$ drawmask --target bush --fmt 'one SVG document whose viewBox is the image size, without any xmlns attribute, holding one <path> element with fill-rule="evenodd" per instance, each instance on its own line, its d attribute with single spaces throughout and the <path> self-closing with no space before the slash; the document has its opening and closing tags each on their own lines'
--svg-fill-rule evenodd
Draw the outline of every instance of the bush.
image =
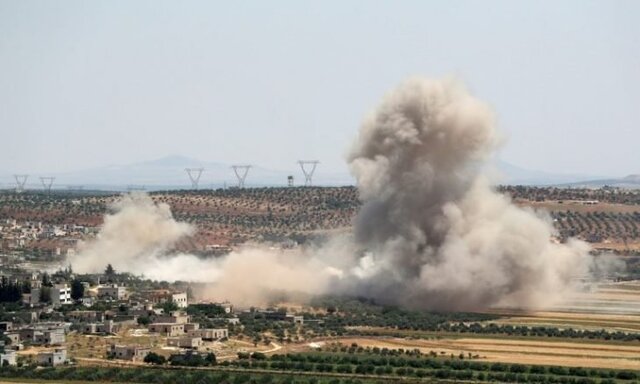
<svg viewBox="0 0 640 384">
<path fill-rule="evenodd" d="M 162 365 L 166 363 L 166 358 L 153 352 L 151 352 L 145 356 L 144 361 L 145 363 L 157 365 Z"/>
</svg>

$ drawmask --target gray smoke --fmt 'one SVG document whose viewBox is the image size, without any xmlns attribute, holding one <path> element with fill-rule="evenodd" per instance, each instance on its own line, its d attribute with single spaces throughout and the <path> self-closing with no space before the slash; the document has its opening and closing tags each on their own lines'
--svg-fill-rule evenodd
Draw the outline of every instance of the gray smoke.
<svg viewBox="0 0 640 384">
<path fill-rule="evenodd" d="M 358 189 L 364 205 L 356 218 L 355 227 L 356 243 L 370 251 L 361 261 L 354 278 L 345 283 L 348 290 L 394 303 L 433 309 L 479 309 L 498 304 L 537 307 L 553 303 L 569 289 L 572 276 L 583 273 L 588 247 L 585 243 L 573 240 L 566 244 L 551 241 L 555 233 L 549 218 L 515 206 L 509 199 L 493 190 L 480 171 L 500 140 L 492 111 L 488 106 L 471 96 L 461 84 L 452 79 L 432 80 L 417 78 L 406 82 L 386 97 L 376 111 L 363 123 L 359 137 L 349 157 L 351 168 L 358 181 Z"/>
<path fill-rule="evenodd" d="M 336 236 L 321 247 L 282 251 L 262 245 L 247 246 L 221 259 L 203 260 L 192 255 L 172 254 L 170 250 L 180 239 L 193 233 L 192 226 L 174 221 L 168 206 L 154 203 L 147 195 L 126 196 L 112 208 L 97 239 L 82 246 L 78 255 L 71 260 L 76 271 L 99 272 L 108 261 L 117 268 L 158 279 L 212 282 L 203 293 L 204 298 L 215 300 L 229 299 L 241 305 L 260 305 L 285 292 L 309 295 L 326 293 L 363 295 L 389 303 L 418 308 L 454 310 L 475 310 L 497 305 L 513 305 L 525 308 L 540 308 L 555 304 L 572 289 L 572 277 L 588 273 L 588 245 L 574 239 L 563 245 L 553 240 L 556 234 L 548 216 L 515 206 L 509 198 L 494 191 L 482 174 L 483 166 L 500 141 L 493 114 L 488 106 L 471 96 L 463 86 L 454 80 L 427 80 L 418 78 L 406 82 L 386 97 L 378 108 L 363 124 L 349 159 L 363 205 L 355 221 L 353 236 Z"/>
</svg>

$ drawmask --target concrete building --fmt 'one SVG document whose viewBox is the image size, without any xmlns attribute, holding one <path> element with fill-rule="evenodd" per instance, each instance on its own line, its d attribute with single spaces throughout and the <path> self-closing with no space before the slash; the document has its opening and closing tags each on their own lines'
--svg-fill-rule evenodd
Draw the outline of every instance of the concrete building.
<svg viewBox="0 0 640 384">
<path fill-rule="evenodd" d="M 0 352 L 0 366 L 15 366 L 17 365 L 16 352 L 12 350 L 6 350 L 2 352 Z"/>
<path fill-rule="evenodd" d="M 11 345 L 15 345 L 19 343 L 20 343 L 20 333 L 17 331 L 10 331 L 12 332 L 8 332 L 4 333 L 4 336 L 10 339 L 11 343 Z"/>
<path fill-rule="evenodd" d="M 44 331 L 35 331 L 33 342 L 38 345 L 49 345 L 53 346 L 58 345 L 58 346 L 63 345 L 66 341 L 66 337 L 64 332 L 59 330 L 48 330 Z"/>
<path fill-rule="evenodd" d="M 146 347 L 135 346 L 121 345 L 111 345 L 109 352 L 110 356 L 117 359 L 139 361 L 143 361 L 146 356 L 150 353 L 150 348 Z"/>
<path fill-rule="evenodd" d="M 204 340 L 208 341 L 219 340 L 224 338 L 228 338 L 228 330 L 223 328 L 218 329 L 199 329 L 193 330 L 188 332 L 188 335 L 194 337 L 199 337 Z"/>
<path fill-rule="evenodd" d="M 184 331 L 187 333 L 191 331 L 196 330 L 200 328 L 200 324 L 198 323 L 185 323 L 184 326 Z"/>
<path fill-rule="evenodd" d="M 111 320 L 105 320 L 107 321 L 96 323 L 84 323 L 80 325 L 80 331 L 85 334 L 111 334 L 117 332 L 118 326 Z"/>
<path fill-rule="evenodd" d="M 153 323 L 148 326 L 149 332 L 157 333 L 171 337 L 184 335 L 185 331 L 184 330 L 184 324 L 172 323 Z"/>
<path fill-rule="evenodd" d="M 157 290 L 151 290 L 139 292 L 139 297 L 144 301 L 154 304 L 162 304 L 170 302 L 174 303 L 180 308 L 186 308 L 188 305 L 188 297 L 186 292 L 173 292 L 169 290 L 163 289 L 159 289 Z"/>
<path fill-rule="evenodd" d="M 198 337 L 186 336 L 181 337 L 171 337 L 167 339 L 167 345 L 170 346 L 182 348 L 196 349 L 204 344 L 202 338 Z"/>
<path fill-rule="evenodd" d="M 71 293 L 71 288 L 66 284 L 58 284 L 50 288 L 50 293 L 51 303 L 55 306 L 72 304 Z"/>
<path fill-rule="evenodd" d="M 122 286 L 118 286 L 117 284 L 111 284 L 99 287 L 98 288 L 98 297 L 102 299 L 121 300 L 128 300 L 129 294 L 127 288 Z"/>
<path fill-rule="evenodd" d="M 174 323 L 183 324 L 190 323 L 191 317 L 182 311 L 174 311 L 169 313 L 169 315 L 159 315 L 153 316 L 153 321 L 156 323 Z"/>
<path fill-rule="evenodd" d="M 187 294 L 186 292 L 182 292 L 180 293 L 172 293 L 171 296 L 171 302 L 176 304 L 178 308 L 187 308 L 188 304 L 188 299 Z"/>
<path fill-rule="evenodd" d="M 18 330 L 20 341 L 27 341 L 35 345 L 61 345 L 65 343 L 66 339 L 65 333 L 67 329 L 65 325 L 61 325 L 56 323 L 39 323 L 29 327 Z"/>
<path fill-rule="evenodd" d="M 11 331 L 14 329 L 13 324 L 12 322 L 0 322 L 0 331 L 4 332 Z"/>
<path fill-rule="evenodd" d="M 279 321 L 285 321 L 293 323 L 302 325 L 304 321 L 304 316 L 296 315 L 291 313 L 276 311 L 272 311 L 268 310 L 260 312 L 264 315 L 266 319 L 270 320 Z"/>
<path fill-rule="evenodd" d="M 104 321 L 104 312 L 98 311 L 72 311 L 67 314 L 69 321 L 74 322 L 100 322 Z"/>
<path fill-rule="evenodd" d="M 233 307 L 231 303 L 227 301 L 219 303 L 214 303 L 214 305 L 216 305 L 222 308 L 226 314 L 229 314 L 233 312 Z"/>
<path fill-rule="evenodd" d="M 37 354 L 37 359 L 38 365 L 45 366 L 56 366 L 64 364 L 67 360 L 67 356 L 66 349 L 62 348 L 58 348 L 52 351 L 41 352 Z"/>
</svg>

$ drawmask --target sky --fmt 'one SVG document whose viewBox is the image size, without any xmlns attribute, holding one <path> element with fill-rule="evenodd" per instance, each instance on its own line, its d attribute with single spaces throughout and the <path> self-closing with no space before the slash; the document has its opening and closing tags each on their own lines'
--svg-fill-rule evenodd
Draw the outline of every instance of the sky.
<svg viewBox="0 0 640 384">
<path fill-rule="evenodd" d="M 113 164 L 124 164 L 175 155 L 225 163 L 246 163 L 279 170 L 294 168 L 298 159 L 320 159 L 319 170 L 337 172 L 346 171 L 345 157 L 362 121 L 386 92 L 410 76 L 455 76 L 465 82 L 473 93 L 494 107 L 500 128 L 507 138 L 498 156 L 503 160 L 522 167 L 548 172 L 614 176 L 640 173 L 640 1 L 199 1 L 64 1 L 0 0 L 0 171 L 27 173 L 65 172 Z"/>
</svg>

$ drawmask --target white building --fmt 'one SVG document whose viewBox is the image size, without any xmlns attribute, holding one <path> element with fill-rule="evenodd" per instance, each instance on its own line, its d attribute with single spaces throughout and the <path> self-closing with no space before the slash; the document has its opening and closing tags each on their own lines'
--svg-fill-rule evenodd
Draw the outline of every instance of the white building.
<svg viewBox="0 0 640 384">
<path fill-rule="evenodd" d="M 57 305 L 65 305 L 72 304 L 71 293 L 71 289 L 68 285 L 64 284 L 60 284 L 50 288 L 50 294 L 51 302 L 54 306 Z"/>
<path fill-rule="evenodd" d="M 188 335 L 192 337 L 199 337 L 204 340 L 212 341 L 213 340 L 217 340 L 225 338 L 228 338 L 228 330 L 223 328 L 218 329 L 197 329 L 189 331 Z"/>
<path fill-rule="evenodd" d="M 172 302 L 176 304 L 178 308 L 186 308 L 188 305 L 188 299 L 186 291 L 181 293 L 175 293 L 171 294 L 171 302 Z"/>
<path fill-rule="evenodd" d="M 17 364 L 16 356 L 16 352 L 12 350 L 7 350 L 3 352 L 0 352 L 0 366 L 5 366 L 9 365 L 12 366 L 16 366 Z"/>
</svg>

